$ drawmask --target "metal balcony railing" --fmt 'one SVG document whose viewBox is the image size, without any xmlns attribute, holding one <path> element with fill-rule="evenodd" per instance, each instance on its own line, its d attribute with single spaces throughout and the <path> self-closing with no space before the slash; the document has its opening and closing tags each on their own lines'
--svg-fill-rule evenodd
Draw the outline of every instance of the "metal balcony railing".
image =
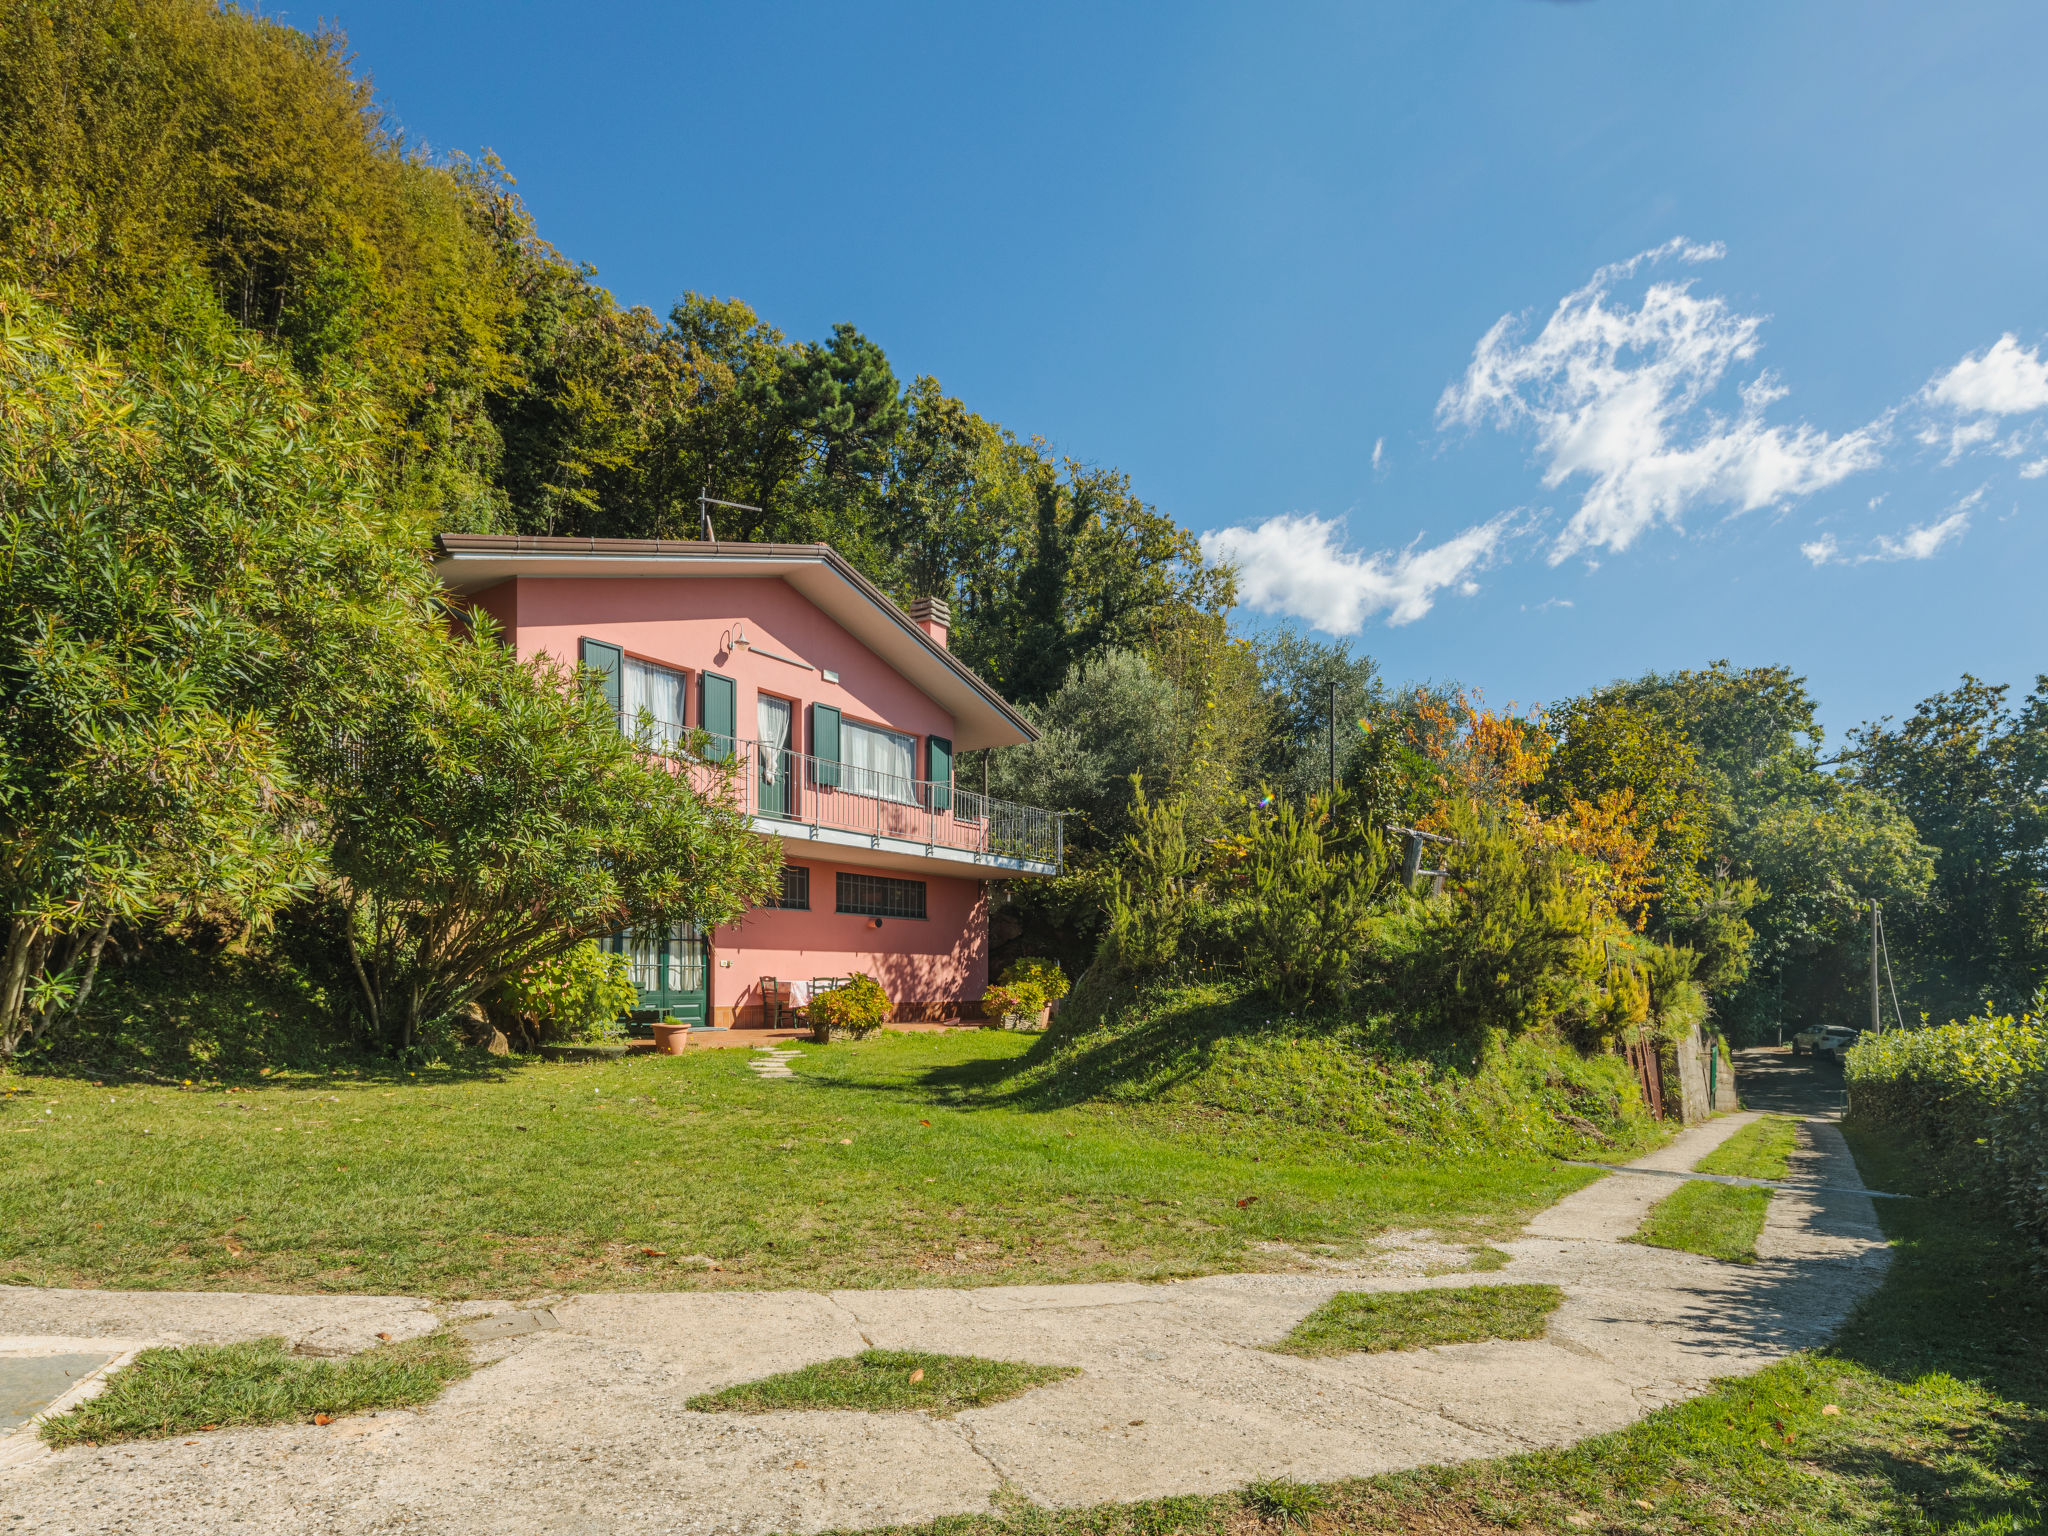
<svg viewBox="0 0 2048 1536">
<path fill-rule="evenodd" d="M 1063 827 L 1061 814 L 980 795 L 945 781 L 914 779 L 789 751 L 774 753 L 773 772 L 764 775 L 762 749 L 757 741 L 714 738 L 699 743 L 700 752 L 670 751 L 704 793 L 716 793 L 727 783 L 739 809 L 755 817 L 918 844 L 1060 867 L 1063 860 Z"/>
</svg>

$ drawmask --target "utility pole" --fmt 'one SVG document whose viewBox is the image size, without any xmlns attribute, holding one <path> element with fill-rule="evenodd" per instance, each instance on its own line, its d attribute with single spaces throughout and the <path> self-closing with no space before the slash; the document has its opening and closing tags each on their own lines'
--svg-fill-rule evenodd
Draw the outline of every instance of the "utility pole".
<svg viewBox="0 0 2048 1536">
<path fill-rule="evenodd" d="M 1878 902 L 1873 898 L 1870 905 L 1871 927 L 1870 976 L 1872 1032 L 1882 1034 L 1882 1027 L 1879 986 L 1879 933 L 1880 911 Z"/>
</svg>

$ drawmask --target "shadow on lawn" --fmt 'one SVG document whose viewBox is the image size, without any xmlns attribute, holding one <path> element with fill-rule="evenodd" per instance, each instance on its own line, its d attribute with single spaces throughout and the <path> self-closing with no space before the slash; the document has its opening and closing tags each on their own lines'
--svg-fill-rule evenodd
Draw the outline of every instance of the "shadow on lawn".
<svg viewBox="0 0 2048 1536">
<path fill-rule="evenodd" d="M 1218 1043 L 1233 1037 L 1283 1034 L 1258 1012 L 1264 1004 L 1236 997 L 1211 1003 L 1177 1006 L 1170 1011 L 1138 1010 L 1130 1021 L 1079 1032 L 1061 1029 L 1057 1022 L 1020 1057 L 955 1064 L 930 1070 L 918 1080 L 925 1090 L 1026 1112 L 1052 1112 L 1143 1086 L 1143 1097 L 1152 1098 L 1200 1074 L 1210 1066 Z"/>
<path fill-rule="evenodd" d="M 1924 1383 L 1937 1390 L 1950 1378 L 1980 1386 L 2002 1401 L 1990 1417 L 2000 1436 L 1988 1457 L 1992 1469 L 2038 1491 L 2048 1483 L 2048 1295 L 2030 1274 L 2020 1239 L 1999 1215 L 1933 1189 L 1917 1159 L 1847 1128 L 1865 1183 L 1923 1198 L 1877 1202 L 1879 1218 L 1893 1245 L 1894 1262 L 1884 1285 L 1857 1309 L 1826 1353 L 1904 1384 Z M 2041 1529 L 2030 1522 L 2047 1513 L 2037 1496 L 2018 1503 L 2009 1491 L 1955 1476 L 1952 1470 L 1878 1446 L 1846 1447 L 1830 1463 L 1842 1475 L 1880 1478 L 1915 1497 L 1935 1529 Z"/>
</svg>

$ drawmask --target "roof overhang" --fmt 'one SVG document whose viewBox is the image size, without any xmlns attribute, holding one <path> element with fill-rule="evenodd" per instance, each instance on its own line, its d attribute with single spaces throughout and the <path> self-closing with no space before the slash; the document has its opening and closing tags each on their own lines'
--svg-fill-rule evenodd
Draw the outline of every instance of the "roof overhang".
<svg viewBox="0 0 2048 1536">
<path fill-rule="evenodd" d="M 965 750 L 1016 745 L 1036 739 L 1038 732 L 1004 699 L 922 630 L 883 591 L 827 545 L 716 544 L 702 541 L 603 539 L 447 533 L 437 537 L 435 568 L 448 589 L 468 596 L 515 577 L 639 578 L 771 578 L 785 581 L 949 713 L 955 719 L 955 748 Z"/>
</svg>

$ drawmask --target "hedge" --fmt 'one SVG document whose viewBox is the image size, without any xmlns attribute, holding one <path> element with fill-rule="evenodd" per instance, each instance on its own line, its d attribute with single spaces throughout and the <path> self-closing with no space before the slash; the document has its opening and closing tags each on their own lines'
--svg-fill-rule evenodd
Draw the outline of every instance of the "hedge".
<svg viewBox="0 0 2048 1536">
<path fill-rule="evenodd" d="M 1914 1140 L 1931 1154 L 1945 1184 L 2003 1205 L 2018 1228 L 2048 1262 L 2048 1020 L 2038 1013 L 1973 1017 L 1963 1023 L 1863 1036 L 1845 1058 L 1850 1124 Z"/>
</svg>

